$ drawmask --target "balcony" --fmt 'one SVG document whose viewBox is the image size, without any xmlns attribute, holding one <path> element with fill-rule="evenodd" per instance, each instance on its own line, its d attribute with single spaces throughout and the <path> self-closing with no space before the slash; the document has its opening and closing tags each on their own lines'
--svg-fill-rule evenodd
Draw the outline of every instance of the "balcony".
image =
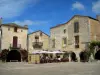
<svg viewBox="0 0 100 75">
<path fill-rule="evenodd" d="M 42 49 L 43 43 L 41 42 L 33 42 L 33 48 L 38 49 Z"/>
<path fill-rule="evenodd" d="M 79 44 L 77 44 L 76 43 L 75 48 L 79 48 Z"/>
<path fill-rule="evenodd" d="M 21 44 L 16 45 L 18 46 L 13 46 L 13 44 L 10 44 L 10 49 L 20 49 L 21 48 Z"/>
</svg>

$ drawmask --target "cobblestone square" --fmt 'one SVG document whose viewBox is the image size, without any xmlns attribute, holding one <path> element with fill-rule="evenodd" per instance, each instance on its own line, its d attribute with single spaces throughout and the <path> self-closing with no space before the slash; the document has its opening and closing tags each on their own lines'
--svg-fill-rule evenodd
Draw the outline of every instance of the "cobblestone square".
<svg viewBox="0 0 100 75">
<path fill-rule="evenodd" d="M 54 63 L 40 64 L 31 64 L 20 62 L 21 63 L 17 62 L 15 63 L 13 62 L 9 63 L 0 63 L 0 75 L 100 75 L 100 62 L 94 62 L 90 63 L 90 62 L 85 63 L 77 62 L 73 62 L 59 63 Z"/>
</svg>

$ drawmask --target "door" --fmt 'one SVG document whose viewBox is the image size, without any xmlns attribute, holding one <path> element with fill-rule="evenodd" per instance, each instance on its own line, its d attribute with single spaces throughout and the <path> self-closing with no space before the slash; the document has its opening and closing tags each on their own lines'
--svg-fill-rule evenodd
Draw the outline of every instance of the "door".
<svg viewBox="0 0 100 75">
<path fill-rule="evenodd" d="M 17 48 L 18 38 L 19 37 L 15 36 L 13 38 L 13 47 L 16 48 Z"/>
</svg>

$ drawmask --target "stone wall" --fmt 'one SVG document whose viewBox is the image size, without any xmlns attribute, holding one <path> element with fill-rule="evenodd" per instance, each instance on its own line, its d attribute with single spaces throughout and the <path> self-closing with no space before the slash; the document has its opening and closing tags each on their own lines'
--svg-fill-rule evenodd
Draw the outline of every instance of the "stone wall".
<svg viewBox="0 0 100 75">
<path fill-rule="evenodd" d="M 33 42 L 35 42 L 35 36 L 38 35 L 39 37 L 39 42 L 42 42 L 43 43 L 42 50 L 48 50 L 49 48 L 49 36 L 43 33 L 42 32 L 42 36 L 40 36 L 41 31 L 39 31 L 28 35 L 28 47 L 29 53 L 31 53 L 35 50 L 37 50 L 33 48 Z M 39 49 L 38 48 L 38 50 L 39 50 Z"/>
<path fill-rule="evenodd" d="M 92 19 L 89 19 L 90 23 L 91 33 L 90 31 L 91 37 L 91 41 L 97 40 L 100 41 L 100 22 Z"/>
<path fill-rule="evenodd" d="M 17 32 L 14 32 L 14 27 L 6 26 L 2 26 L 1 29 L 2 27 L 2 32 L 1 45 L 1 50 L 4 49 L 8 49 L 10 46 L 10 44 L 13 45 L 13 36 L 17 36 L 18 38 L 18 45 L 21 44 L 21 48 L 28 50 L 27 49 L 27 37 L 28 31 L 27 33 L 28 30 L 27 29 L 19 28 L 18 28 Z M 10 30 L 8 30 L 9 27 Z"/>
<path fill-rule="evenodd" d="M 62 24 L 62 26 L 54 28 L 53 27 L 50 31 L 50 36 L 51 34 L 50 39 L 50 50 L 61 50 L 62 48 L 62 36 L 63 38 L 66 34 L 63 33 L 63 30 L 66 29 L 64 24 L 63 26 Z M 53 46 L 52 41 L 54 38 L 55 40 L 55 48 L 52 48 L 52 44 Z"/>
<path fill-rule="evenodd" d="M 70 50 L 80 50 L 84 49 L 85 45 L 85 43 L 90 41 L 89 36 L 90 36 L 89 33 L 89 27 L 88 18 L 86 17 L 82 17 L 78 16 L 80 17 L 77 16 L 75 17 L 69 22 L 67 28 L 68 26 L 68 49 Z M 79 22 L 79 33 L 74 33 L 74 22 L 77 22 L 75 21 Z M 75 36 L 79 35 L 77 36 L 79 36 L 79 47 L 80 48 L 76 49 L 74 45 L 75 45 Z"/>
<path fill-rule="evenodd" d="M 97 15 L 96 19 L 100 22 L 100 15 Z"/>
<path fill-rule="evenodd" d="M 84 17 L 76 16 L 75 17 L 71 19 L 68 23 L 66 23 L 63 25 L 53 28 L 52 27 L 50 31 L 51 33 L 50 42 L 51 40 L 50 44 L 51 48 L 50 46 L 51 50 L 56 50 L 71 51 L 80 51 L 84 49 L 87 42 L 91 41 L 90 40 L 89 37 L 90 39 L 89 30 L 89 26 L 88 17 Z M 79 22 L 79 33 L 74 33 L 74 22 L 77 21 Z M 75 38 L 73 38 L 77 35 L 79 35 L 79 38 L 80 42 L 79 43 L 80 47 L 76 49 L 75 46 Z M 62 46 L 62 38 L 65 37 L 67 38 L 67 46 L 65 47 Z M 56 41 L 55 45 L 57 46 L 54 48 L 52 48 L 52 39 L 55 39 Z M 66 33 L 62 32 L 65 30 L 63 29 L 66 29 Z"/>
</svg>

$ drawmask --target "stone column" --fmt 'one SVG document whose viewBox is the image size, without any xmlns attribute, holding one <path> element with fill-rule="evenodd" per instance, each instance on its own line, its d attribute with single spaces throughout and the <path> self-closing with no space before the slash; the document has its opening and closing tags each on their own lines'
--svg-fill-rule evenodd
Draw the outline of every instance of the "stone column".
<svg viewBox="0 0 100 75">
<path fill-rule="evenodd" d="M 69 62 L 71 62 L 71 57 L 69 53 Z"/>
<path fill-rule="evenodd" d="M 79 61 L 80 63 L 80 59 L 79 52 L 75 52 L 78 63 Z"/>
</svg>

